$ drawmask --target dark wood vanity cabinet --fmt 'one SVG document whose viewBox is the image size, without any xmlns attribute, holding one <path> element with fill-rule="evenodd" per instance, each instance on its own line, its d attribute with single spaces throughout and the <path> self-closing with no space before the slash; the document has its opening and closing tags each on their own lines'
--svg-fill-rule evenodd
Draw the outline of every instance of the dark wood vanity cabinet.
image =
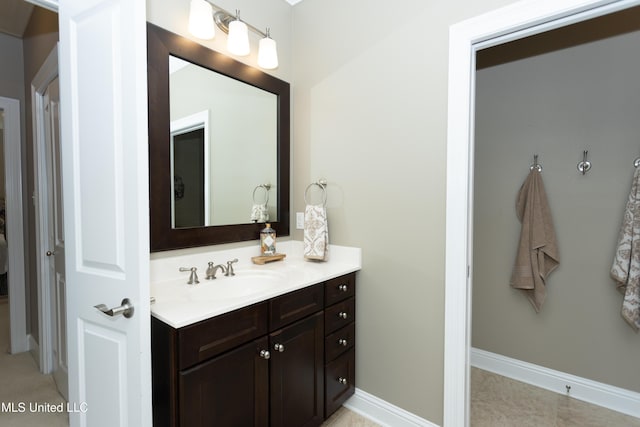
<svg viewBox="0 0 640 427">
<path fill-rule="evenodd" d="M 325 342 L 324 346 L 325 352 L 325 418 L 327 418 L 337 410 L 355 391 L 355 273 L 329 280 L 325 284 Z"/>
<path fill-rule="evenodd" d="M 307 427 L 318 426 L 354 392 L 355 338 L 355 273 L 299 290 L 176 330 L 152 316 L 153 426 L 238 426 Z"/>
</svg>

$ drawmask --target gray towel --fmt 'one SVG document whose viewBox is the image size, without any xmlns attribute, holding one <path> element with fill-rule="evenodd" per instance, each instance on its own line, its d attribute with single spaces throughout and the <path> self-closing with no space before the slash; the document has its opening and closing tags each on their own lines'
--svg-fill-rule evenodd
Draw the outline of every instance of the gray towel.
<svg viewBox="0 0 640 427">
<path fill-rule="evenodd" d="M 533 169 L 520 188 L 516 203 L 516 211 L 518 219 L 522 224 L 519 245 L 510 283 L 513 288 L 520 289 L 525 293 L 537 312 L 540 311 L 546 297 L 546 281 L 549 275 L 559 264 L 559 256 L 554 228 L 540 171 Z"/>
</svg>

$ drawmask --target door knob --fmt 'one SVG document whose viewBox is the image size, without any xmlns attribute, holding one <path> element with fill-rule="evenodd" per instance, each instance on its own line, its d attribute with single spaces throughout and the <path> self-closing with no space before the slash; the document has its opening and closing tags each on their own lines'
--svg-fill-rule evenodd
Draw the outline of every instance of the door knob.
<svg viewBox="0 0 640 427">
<path fill-rule="evenodd" d="M 46 252 L 46 256 L 49 257 L 55 254 L 55 252 L 49 250 L 49 251 Z"/>
<path fill-rule="evenodd" d="M 132 317 L 134 313 L 134 308 L 129 299 L 126 298 L 121 301 L 121 306 L 110 309 L 105 305 L 101 304 L 94 306 L 103 313 L 109 316 L 114 317 L 121 314 L 126 318 Z"/>
</svg>

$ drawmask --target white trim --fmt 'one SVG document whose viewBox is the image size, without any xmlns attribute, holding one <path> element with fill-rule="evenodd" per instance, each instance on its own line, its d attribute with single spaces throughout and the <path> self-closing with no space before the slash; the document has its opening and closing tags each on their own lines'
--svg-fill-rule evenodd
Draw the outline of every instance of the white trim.
<svg viewBox="0 0 640 427">
<path fill-rule="evenodd" d="M 524 0 L 494 11 L 451 26 L 449 36 L 448 113 L 446 224 L 445 303 L 444 423 L 448 427 L 469 425 L 469 370 L 471 286 L 472 248 L 473 153 L 474 145 L 475 68 L 474 63 L 476 49 L 496 45 L 628 8 L 640 4 L 639 0 Z"/>
<path fill-rule="evenodd" d="M 355 393 L 343 406 L 383 426 L 394 427 L 438 427 L 438 426 L 405 410 L 366 392 L 360 389 L 356 388 Z"/>
<path fill-rule="evenodd" d="M 569 395 L 574 398 L 632 416 L 640 418 L 640 393 L 613 386 L 540 366 L 483 350 L 471 348 L 471 365 L 478 368 L 520 381 L 541 388 L 560 394 L 567 394 L 566 386 L 570 386 Z"/>
<path fill-rule="evenodd" d="M 25 0 L 25 1 L 55 12 L 57 12 L 59 7 L 59 1 L 57 0 Z"/>
<path fill-rule="evenodd" d="M 22 173 L 22 143 L 20 131 L 20 105 L 18 100 L 4 97 L 0 97 L 0 108 L 4 113 L 4 138 L 6 221 L 9 232 L 6 236 L 8 251 L 8 281 L 10 328 L 10 350 L 12 354 L 28 351 L 28 342 L 26 330 L 26 292 L 24 252 L 23 196 Z"/>
<path fill-rule="evenodd" d="M 35 225 L 36 243 L 35 247 L 37 272 L 36 277 L 38 292 L 38 315 L 39 357 L 37 358 L 41 372 L 48 374 L 53 368 L 51 317 L 52 313 L 51 306 L 52 299 L 50 284 L 51 280 L 48 260 L 44 257 L 48 249 L 49 223 L 47 180 L 45 123 L 44 118 L 44 94 L 48 86 L 58 75 L 58 49 L 56 45 L 50 53 L 31 82 L 34 171 L 35 194 L 34 198 L 36 217 Z"/>
</svg>

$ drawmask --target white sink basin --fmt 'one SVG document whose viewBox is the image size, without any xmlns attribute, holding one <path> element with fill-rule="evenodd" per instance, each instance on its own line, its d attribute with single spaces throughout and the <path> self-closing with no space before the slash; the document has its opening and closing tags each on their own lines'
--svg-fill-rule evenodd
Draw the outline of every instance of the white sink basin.
<svg viewBox="0 0 640 427">
<path fill-rule="evenodd" d="M 200 283 L 196 285 L 187 285 L 186 293 L 188 298 L 193 301 L 209 301 L 214 300 L 219 301 L 246 297 L 250 295 L 260 294 L 275 287 L 285 279 L 285 276 L 281 273 L 269 271 L 238 271 L 235 276 L 228 276 L 221 275 L 212 280 L 200 280 Z"/>
</svg>

